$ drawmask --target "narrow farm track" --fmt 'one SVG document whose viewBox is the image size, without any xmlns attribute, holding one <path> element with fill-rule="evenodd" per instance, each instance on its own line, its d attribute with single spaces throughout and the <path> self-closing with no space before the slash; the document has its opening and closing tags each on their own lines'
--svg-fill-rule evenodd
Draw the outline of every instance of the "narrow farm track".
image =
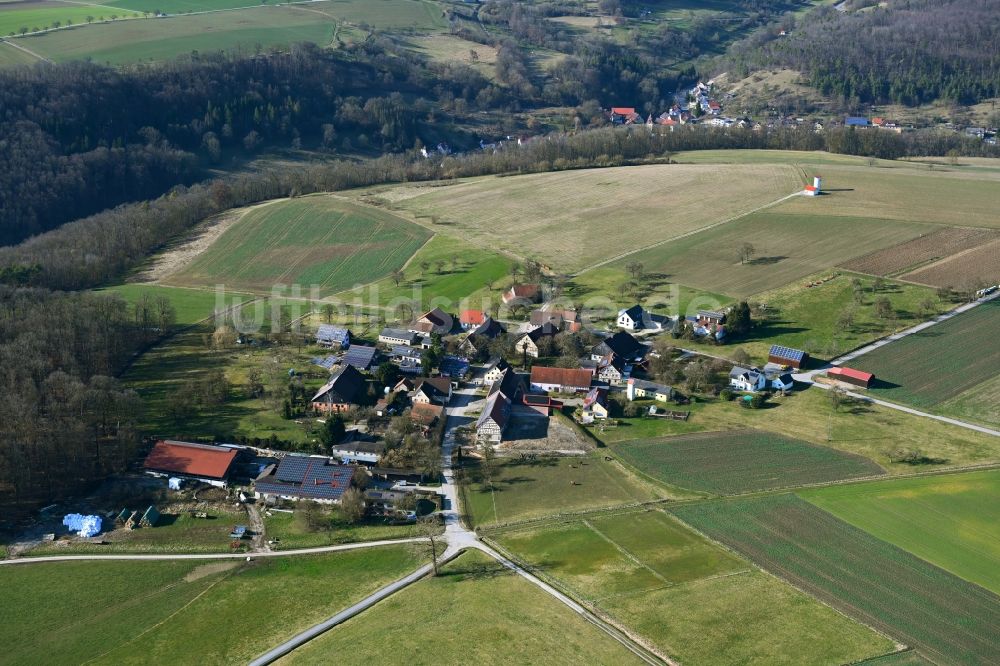
<svg viewBox="0 0 1000 666">
<path fill-rule="evenodd" d="M 0 41 L 29 55 L 43 62 L 54 64 L 54 61 L 39 54 L 27 48 L 20 45 L 9 39 L 4 39 Z"/>
</svg>

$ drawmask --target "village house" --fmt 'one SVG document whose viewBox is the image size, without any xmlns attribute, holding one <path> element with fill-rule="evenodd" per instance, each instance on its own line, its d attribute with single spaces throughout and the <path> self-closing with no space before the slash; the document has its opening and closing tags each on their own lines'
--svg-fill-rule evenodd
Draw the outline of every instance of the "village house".
<svg viewBox="0 0 1000 666">
<path fill-rule="evenodd" d="M 331 447 L 331 455 L 345 464 L 360 463 L 371 465 L 376 464 L 386 448 L 385 442 L 372 436 L 355 436 L 339 444 Z"/>
<path fill-rule="evenodd" d="M 674 393 L 673 388 L 669 386 L 635 378 L 629 378 L 626 385 L 626 396 L 629 401 L 633 401 L 641 399 L 651 399 L 660 402 L 668 402 L 673 399 Z"/>
<path fill-rule="evenodd" d="M 291 454 L 284 457 L 273 470 L 257 478 L 254 482 L 254 494 L 257 499 L 273 502 L 278 499 L 297 500 L 310 500 L 322 503 L 334 504 L 339 503 L 344 493 L 350 487 L 356 468 L 351 465 L 334 464 L 329 458 L 314 456 L 304 456 Z"/>
<path fill-rule="evenodd" d="M 598 363 L 596 374 L 597 378 L 613 386 L 623 386 L 631 376 L 633 366 L 620 357 L 614 354 L 611 354 Z"/>
<path fill-rule="evenodd" d="M 390 355 L 390 360 L 398 366 L 400 372 L 408 374 L 418 374 L 422 372 L 422 354 L 421 350 L 411 347 L 403 345 L 396 345 L 391 348 Z"/>
<path fill-rule="evenodd" d="M 539 341 L 545 337 L 553 337 L 559 333 L 559 328 L 549 323 L 547 323 L 523 334 L 515 340 L 514 347 L 517 353 L 524 354 L 535 358 L 539 357 Z"/>
<path fill-rule="evenodd" d="M 490 362 L 487 366 L 483 381 L 484 385 L 491 385 L 496 382 L 503 378 L 503 373 L 511 366 L 501 357 Z"/>
<path fill-rule="evenodd" d="M 452 387 L 451 380 L 446 377 L 425 378 L 421 377 L 414 380 L 414 388 L 410 395 L 411 401 L 415 404 L 420 403 L 441 405 L 445 405 L 450 401 L 452 393 Z"/>
<path fill-rule="evenodd" d="M 532 326 L 542 326 L 547 323 L 568 332 L 577 332 L 582 329 L 582 325 L 579 319 L 579 315 L 575 310 L 567 308 L 551 308 L 547 305 L 535 310 L 530 313 L 529 322 Z"/>
<path fill-rule="evenodd" d="M 583 402 L 582 411 L 582 419 L 585 423 L 590 422 L 596 419 L 605 419 L 609 418 L 608 397 L 607 389 L 595 387 L 588 393 Z"/>
<path fill-rule="evenodd" d="M 409 413 L 409 417 L 411 421 L 428 429 L 433 427 L 444 420 L 445 416 L 445 407 L 442 405 L 419 402 L 414 402 Z"/>
<path fill-rule="evenodd" d="M 351 333 L 348 329 L 328 324 L 321 324 L 318 329 L 316 335 L 316 344 L 320 346 L 334 348 L 345 349 L 350 347 Z"/>
<path fill-rule="evenodd" d="M 378 342 L 390 346 L 396 345 L 401 346 L 413 346 L 419 342 L 420 336 L 416 333 L 410 330 L 390 328 L 384 328 L 380 333 L 378 337 Z"/>
<path fill-rule="evenodd" d="M 157 477 L 171 477 L 192 480 L 218 487 L 226 487 L 229 473 L 238 453 L 238 449 L 170 440 L 160 440 L 155 444 L 145 460 L 143 465 L 147 474 Z"/>
<path fill-rule="evenodd" d="M 375 347 L 360 345 L 352 345 L 346 352 L 341 361 L 342 366 L 350 366 L 361 371 L 367 371 L 371 369 L 376 362 L 377 352 Z"/>
<path fill-rule="evenodd" d="M 507 427 L 511 416 L 513 405 L 523 394 L 523 382 L 520 376 L 510 365 L 500 372 L 499 378 L 491 383 L 485 405 L 476 425 L 477 438 L 481 441 L 488 442 L 500 442 Z"/>
<path fill-rule="evenodd" d="M 347 411 L 358 404 L 358 399 L 366 388 L 366 379 L 354 366 L 345 365 L 337 374 L 333 375 L 329 381 L 317 391 L 310 401 L 312 409 L 322 413 L 337 413 Z"/>
<path fill-rule="evenodd" d="M 530 385 L 532 390 L 560 393 L 571 393 L 589 391 L 592 381 L 592 375 L 588 370 L 580 369 L 535 366 L 531 368 Z"/>
<path fill-rule="evenodd" d="M 439 308 L 435 308 L 425 313 L 415 321 L 409 330 L 416 333 L 429 334 L 436 333 L 440 335 L 446 335 L 451 332 L 454 324 L 454 319 L 450 315 Z"/>
<path fill-rule="evenodd" d="M 621 125 L 639 124 L 643 121 L 641 116 L 634 107 L 612 107 L 607 114 L 608 119 L 612 124 Z"/>
<path fill-rule="evenodd" d="M 520 304 L 524 305 L 536 303 L 541 300 L 541 287 L 537 284 L 515 284 L 502 294 L 502 300 L 505 305 Z"/>
<path fill-rule="evenodd" d="M 649 348 L 628 332 L 619 331 L 595 346 L 591 352 L 591 359 L 600 362 L 612 355 L 632 364 L 638 364 L 643 362 L 647 353 L 649 352 Z"/>
<path fill-rule="evenodd" d="M 764 391 L 767 387 L 767 379 L 764 373 L 757 368 L 747 368 L 736 366 L 730 371 L 730 387 L 738 391 L 753 393 Z"/>
<path fill-rule="evenodd" d="M 467 330 L 477 327 L 483 324 L 489 316 L 481 310 L 462 310 L 459 315 L 459 322 L 462 329 Z"/>
<path fill-rule="evenodd" d="M 620 310 L 618 314 L 617 325 L 621 328 L 632 331 L 647 330 L 660 331 L 664 329 L 670 321 L 668 317 L 661 315 L 657 315 L 647 311 L 637 304 L 629 308 Z"/>
</svg>

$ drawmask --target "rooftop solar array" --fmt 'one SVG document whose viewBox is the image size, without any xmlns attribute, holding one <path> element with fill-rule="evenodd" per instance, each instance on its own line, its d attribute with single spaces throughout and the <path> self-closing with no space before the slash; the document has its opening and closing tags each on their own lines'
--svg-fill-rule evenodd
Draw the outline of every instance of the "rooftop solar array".
<svg viewBox="0 0 1000 666">
<path fill-rule="evenodd" d="M 794 361 L 801 362 L 806 353 L 803 351 L 790 348 L 779 345 L 772 345 L 770 349 L 769 355 L 780 358 Z"/>
<path fill-rule="evenodd" d="M 346 342 L 349 337 L 349 333 L 347 329 L 329 324 L 321 324 L 318 328 L 316 335 L 317 340 L 340 342 Z"/>
<path fill-rule="evenodd" d="M 391 348 L 391 352 L 393 356 L 406 357 L 420 359 L 423 353 L 418 349 L 412 347 L 401 345 L 396 345 Z"/>
<path fill-rule="evenodd" d="M 332 356 L 320 357 L 316 357 L 311 360 L 313 364 L 324 368 L 330 370 L 337 362 L 337 356 Z"/>
<path fill-rule="evenodd" d="M 281 460 L 273 477 L 258 480 L 255 484 L 257 492 L 292 495 L 322 499 L 338 499 L 350 485 L 354 471 L 354 467 L 330 464 L 330 461 L 322 458 L 301 456 L 287 456 Z"/>
<path fill-rule="evenodd" d="M 460 357 L 447 355 L 440 361 L 439 368 L 442 375 L 446 375 L 452 377 L 460 377 L 468 371 L 470 365 L 468 361 Z"/>
<path fill-rule="evenodd" d="M 363 370 L 368 369 L 371 365 L 377 350 L 373 347 L 353 345 L 345 354 L 342 362 L 346 365 L 350 365 Z"/>
</svg>

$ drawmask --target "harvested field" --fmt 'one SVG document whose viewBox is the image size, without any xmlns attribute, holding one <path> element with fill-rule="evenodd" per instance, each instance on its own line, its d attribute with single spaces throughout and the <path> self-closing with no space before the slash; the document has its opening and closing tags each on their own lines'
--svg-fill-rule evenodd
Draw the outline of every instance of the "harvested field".
<svg viewBox="0 0 1000 666">
<path fill-rule="evenodd" d="M 996 377 L 1000 372 L 1000 344 L 976 344 L 989 339 L 990 332 L 1000 331 L 1000 301 L 993 300 L 927 329 L 900 339 L 861 356 L 852 362 L 852 366 L 875 374 L 876 382 L 869 391 L 878 397 L 904 402 L 922 408 L 932 407 Z"/>
<path fill-rule="evenodd" d="M 755 430 L 704 433 L 650 440 L 626 442 L 616 447 L 621 457 L 642 472 L 658 480 L 692 490 L 722 494 L 732 494 L 883 474 L 885 470 L 866 458 L 772 433 Z"/>
<path fill-rule="evenodd" d="M 697 230 L 753 210 L 801 188 L 801 178 L 793 167 L 786 165 L 652 165 L 565 171 L 506 177 L 488 177 L 463 180 L 447 186 L 405 185 L 361 192 L 364 199 L 409 212 L 418 217 L 436 220 L 441 232 L 465 238 L 476 244 L 522 256 L 531 256 L 558 271 L 573 272 L 620 254 Z"/>
<path fill-rule="evenodd" d="M 431 235 L 426 229 L 380 210 L 360 207 L 333 197 L 317 196 L 284 201 L 251 210 L 225 229 L 221 235 L 181 270 L 161 280 L 169 285 L 198 286 L 225 284 L 227 288 L 269 293 L 274 285 L 301 285 L 304 290 L 316 287 L 321 295 L 332 294 L 357 284 L 375 281 L 402 267 Z"/>
<path fill-rule="evenodd" d="M 926 654 L 934 663 L 992 664 L 1000 650 L 1000 596 L 961 579 L 851 525 L 791 494 L 732 501 L 718 501 L 675 507 L 672 512 L 707 535 L 743 553 L 769 571 L 788 580 L 846 614 L 879 629 Z"/>
<path fill-rule="evenodd" d="M 902 275 L 902 279 L 929 285 L 959 288 L 971 284 L 978 287 L 1000 283 L 1000 238 L 971 249 L 951 256 L 930 265 Z"/>
<path fill-rule="evenodd" d="M 844 263 L 840 267 L 847 270 L 881 276 L 888 276 L 900 273 L 912 268 L 949 257 L 953 254 L 974 248 L 995 239 L 1000 239 L 1000 233 L 990 229 L 956 227 L 940 229 L 906 242 L 865 255 Z M 1000 251 L 998 251 L 996 264 L 1000 266 Z M 925 284 L 938 285 L 925 282 Z"/>
</svg>

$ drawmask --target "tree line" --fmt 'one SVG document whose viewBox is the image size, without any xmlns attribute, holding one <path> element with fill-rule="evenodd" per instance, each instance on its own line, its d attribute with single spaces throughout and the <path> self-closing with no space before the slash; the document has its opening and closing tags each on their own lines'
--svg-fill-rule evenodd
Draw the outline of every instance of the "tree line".
<svg viewBox="0 0 1000 666">
<path fill-rule="evenodd" d="M 914 106 L 941 100 L 967 105 L 1000 95 L 1000 17 L 995 0 L 896 0 L 886 7 L 874 6 L 862 12 L 839 12 L 829 5 L 818 7 L 796 23 L 788 35 L 781 36 L 776 29 L 762 31 L 732 46 L 726 57 L 728 67 L 742 77 L 761 69 L 785 67 L 797 70 L 821 93 L 843 100 L 849 107 L 864 103 L 893 103 Z"/>
</svg>

